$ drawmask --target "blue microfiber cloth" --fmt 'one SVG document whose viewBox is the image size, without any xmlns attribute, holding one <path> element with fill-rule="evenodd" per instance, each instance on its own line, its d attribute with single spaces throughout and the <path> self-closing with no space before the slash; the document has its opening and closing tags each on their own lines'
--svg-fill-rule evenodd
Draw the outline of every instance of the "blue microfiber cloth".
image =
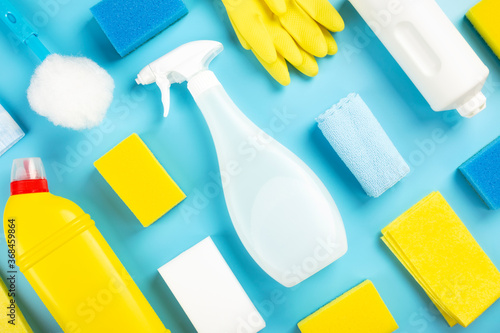
<svg viewBox="0 0 500 333">
<path fill-rule="evenodd" d="M 21 128 L 18 125 L 12 118 L 8 112 L 0 105 L 0 156 L 2 155 L 16 143 L 25 135 Z"/>
<path fill-rule="evenodd" d="M 490 209 L 496 209 L 500 208 L 500 136 L 477 153 L 459 167 L 459 170 Z"/>
<path fill-rule="evenodd" d="M 133 51 L 171 25 L 188 13 L 187 8 L 181 0 L 104 0 L 90 9 L 92 13 L 106 35 L 116 50 L 122 57 Z"/>
<path fill-rule="evenodd" d="M 358 94 L 352 93 L 317 118 L 318 126 L 331 145 L 360 183 L 368 195 L 372 197 L 378 197 L 408 174 L 410 169 L 368 107 Z"/>
</svg>

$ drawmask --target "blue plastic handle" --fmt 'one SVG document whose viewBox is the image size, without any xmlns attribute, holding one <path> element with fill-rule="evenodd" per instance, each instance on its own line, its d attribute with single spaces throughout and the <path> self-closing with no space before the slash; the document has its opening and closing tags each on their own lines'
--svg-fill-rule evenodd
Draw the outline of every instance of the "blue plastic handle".
<svg viewBox="0 0 500 333">
<path fill-rule="evenodd" d="M 23 43 L 29 47 L 42 62 L 50 53 L 46 47 L 41 42 L 38 38 L 38 34 L 35 30 L 8 0 L 0 0 L 0 18 L 18 38 Z"/>
</svg>

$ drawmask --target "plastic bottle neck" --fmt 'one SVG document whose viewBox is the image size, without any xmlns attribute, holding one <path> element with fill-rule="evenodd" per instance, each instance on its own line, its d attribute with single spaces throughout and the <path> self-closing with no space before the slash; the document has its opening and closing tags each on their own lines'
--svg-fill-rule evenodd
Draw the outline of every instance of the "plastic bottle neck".
<svg viewBox="0 0 500 333">
<path fill-rule="evenodd" d="M 10 186 L 11 188 L 11 195 L 27 194 L 32 193 L 36 193 L 49 192 L 47 180 L 45 179 L 31 179 L 29 180 L 13 181 Z"/>
<path fill-rule="evenodd" d="M 187 86 L 194 99 L 195 99 L 204 92 L 211 88 L 215 86 L 222 86 L 213 72 L 209 70 L 205 70 L 198 73 L 189 80 Z"/>
<path fill-rule="evenodd" d="M 470 118 L 476 115 L 480 112 L 486 108 L 486 98 L 484 94 L 480 91 L 477 93 L 463 105 L 457 108 L 457 110 L 461 116 L 465 117 L 466 118 Z"/>
</svg>

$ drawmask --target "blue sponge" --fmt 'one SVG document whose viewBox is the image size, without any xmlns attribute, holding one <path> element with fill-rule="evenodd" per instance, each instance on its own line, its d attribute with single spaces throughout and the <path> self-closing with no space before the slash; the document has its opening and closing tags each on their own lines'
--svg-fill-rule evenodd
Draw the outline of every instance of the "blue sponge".
<svg viewBox="0 0 500 333">
<path fill-rule="evenodd" d="M 181 18 L 188 13 L 188 11 L 182 0 L 104 0 L 90 9 L 92 13 L 104 32 L 107 36 L 116 50 L 122 57 L 130 53 Z"/>
<path fill-rule="evenodd" d="M 484 148 L 459 167 L 460 171 L 491 210 L 500 208 L 500 137 L 499 137 Z"/>
</svg>

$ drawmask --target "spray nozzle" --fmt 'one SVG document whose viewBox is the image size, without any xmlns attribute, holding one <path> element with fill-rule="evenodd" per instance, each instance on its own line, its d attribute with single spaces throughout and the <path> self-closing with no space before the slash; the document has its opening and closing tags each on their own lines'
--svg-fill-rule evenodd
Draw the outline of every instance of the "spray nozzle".
<svg viewBox="0 0 500 333">
<path fill-rule="evenodd" d="M 136 79 L 137 84 L 147 85 L 156 82 L 160 89 L 162 94 L 162 100 L 164 107 L 164 118 L 168 115 L 170 104 L 170 86 L 174 83 L 180 83 L 190 80 L 199 73 L 208 70 L 208 66 L 213 59 L 223 50 L 223 45 L 219 42 L 207 40 L 201 40 L 188 43 L 177 48 L 151 63 L 141 70 Z"/>
</svg>

